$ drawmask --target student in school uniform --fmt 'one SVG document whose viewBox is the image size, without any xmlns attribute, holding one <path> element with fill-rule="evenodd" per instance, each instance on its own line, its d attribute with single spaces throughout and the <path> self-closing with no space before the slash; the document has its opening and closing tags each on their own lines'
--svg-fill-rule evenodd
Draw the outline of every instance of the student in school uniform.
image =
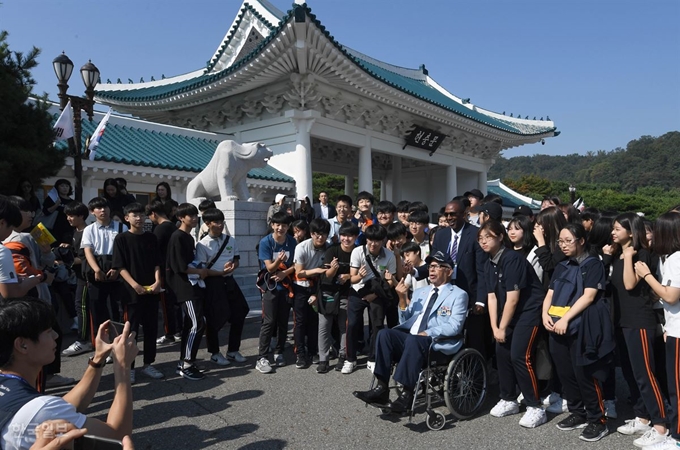
<svg viewBox="0 0 680 450">
<path fill-rule="evenodd" d="M 679 389 L 680 383 L 680 228 L 680 215 L 676 212 L 669 212 L 658 217 L 655 223 L 653 234 L 654 250 L 656 254 L 661 255 L 659 265 L 660 283 L 645 261 L 637 261 L 634 265 L 636 276 L 646 281 L 655 294 L 659 296 L 664 309 L 665 324 L 664 328 L 666 344 L 666 368 L 669 394 L 671 407 L 669 421 L 670 425 L 669 434 L 664 441 L 643 448 L 647 450 L 677 450 L 680 446 L 680 424 L 678 420 L 678 416 L 680 409 Z"/>
<path fill-rule="evenodd" d="M 654 372 L 655 363 L 654 352 L 654 338 L 656 331 L 657 322 L 647 282 L 635 274 L 634 267 L 635 262 L 642 261 L 650 267 L 656 268 L 652 263 L 652 257 L 647 248 L 646 234 L 642 218 L 634 213 L 625 213 L 616 217 L 612 230 L 613 254 L 610 279 L 613 296 L 614 316 L 619 354 L 622 370 L 630 391 L 635 417 L 618 428 L 618 432 L 627 435 L 642 434 L 632 443 L 639 448 L 665 441 L 668 434 L 665 400 Z"/>
<path fill-rule="evenodd" d="M 516 400 L 516 387 L 519 386 L 527 406 L 526 412 L 518 423 L 525 428 L 534 428 L 548 421 L 543 407 L 542 409 L 537 377 L 534 369 L 536 349 L 540 330 L 542 301 L 545 293 L 541 282 L 529 262 L 520 253 L 513 250 L 505 228 L 501 222 L 491 219 L 482 224 L 478 233 L 478 242 L 489 258 L 486 265 L 484 281 L 488 292 L 488 307 L 491 326 L 496 343 L 496 353 L 500 390 L 500 400 L 489 413 L 496 418 L 519 413 L 519 405 Z"/>
<path fill-rule="evenodd" d="M 152 233 L 143 230 L 146 217 L 144 206 L 137 202 L 133 202 L 124 207 L 125 221 L 131 225 L 129 231 L 117 235 L 114 241 L 113 256 L 113 268 L 119 271 L 124 283 L 126 295 L 123 302 L 124 320 L 130 322 L 132 331 L 137 335 L 140 324 L 144 330 L 143 357 L 144 365 L 141 372 L 152 379 L 160 379 L 165 376 L 153 366 L 156 355 L 156 337 L 158 329 L 158 313 L 159 295 L 162 284 L 161 278 L 159 251 L 157 237 Z M 133 360 L 130 377 L 132 385 L 136 382 L 136 374 Z"/>
</svg>

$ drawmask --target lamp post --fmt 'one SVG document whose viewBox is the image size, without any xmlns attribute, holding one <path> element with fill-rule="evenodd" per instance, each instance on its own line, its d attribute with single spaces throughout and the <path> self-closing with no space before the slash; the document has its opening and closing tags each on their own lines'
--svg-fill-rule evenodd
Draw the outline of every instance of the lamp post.
<svg viewBox="0 0 680 450">
<path fill-rule="evenodd" d="M 85 97 L 67 95 L 68 86 L 68 82 L 73 70 L 73 62 L 63 53 L 53 60 L 53 67 L 58 81 L 57 85 L 59 90 L 58 96 L 60 100 L 60 109 L 63 110 L 70 100 L 73 111 L 74 129 L 74 135 L 73 139 L 69 139 L 69 155 L 73 157 L 74 163 L 75 187 L 75 200 L 82 202 L 82 143 L 81 141 L 82 125 L 81 111 L 86 111 L 89 121 L 93 120 L 94 92 L 94 88 L 99 81 L 100 77 L 100 73 L 96 66 L 89 61 L 81 67 L 80 71 L 81 77 L 85 86 Z"/>
<path fill-rule="evenodd" d="M 576 188 L 574 184 L 570 184 L 569 189 L 571 202 L 572 204 L 573 205 L 575 201 Z"/>
</svg>

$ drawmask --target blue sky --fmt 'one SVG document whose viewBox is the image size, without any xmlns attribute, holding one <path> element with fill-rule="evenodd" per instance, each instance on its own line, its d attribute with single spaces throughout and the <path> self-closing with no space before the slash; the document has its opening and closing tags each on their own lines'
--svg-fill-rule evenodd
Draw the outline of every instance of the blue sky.
<svg viewBox="0 0 680 450">
<path fill-rule="evenodd" d="M 538 153 L 565 154 L 625 147 L 628 142 L 643 135 L 657 136 L 680 128 L 680 0 L 307 0 L 313 12 L 339 42 L 378 59 L 401 66 L 416 68 L 425 63 L 431 77 L 451 92 L 489 110 L 523 116 L 550 116 L 562 134 L 543 145 L 533 145 L 505 151 L 505 157 Z M 37 93 L 47 92 L 55 101 L 57 89 L 51 62 L 63 50 L 74 62 L 76 70 L 90 59 L 99 67 L 103 81 L 151 79 L 181 74 L 204 67 L 222 41 L 242 2 L 238 0 L 0 0 L 0 29 L 8 31 L 11 50 L 28 51 L 33 45 L 42 49 L 39 67 L 33 71 Z M 74 70 L 69 93 L 82 93 L 82 83 Z M 270 0 L 280 10 L 288 10 L 293 0 Z"/>
</svg>

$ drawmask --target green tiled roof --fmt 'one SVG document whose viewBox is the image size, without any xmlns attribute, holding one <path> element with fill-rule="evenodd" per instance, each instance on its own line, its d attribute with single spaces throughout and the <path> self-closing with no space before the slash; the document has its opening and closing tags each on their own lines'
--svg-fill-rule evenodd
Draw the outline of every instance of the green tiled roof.
<svg viewBox="0 0 680 450">
<path fill-rule="evenodd" d="M 506 207 L 516 208 L 518 206 L 522 205 L 527 206 L 535 210 L 537 209 L 536 205 L 527 202 L 519 198 L 514 196 L 505 190 L 497 186 L 488 185 L 487 188 L 488 194 L 495 194 L 501 197 L 503 206 Z"/>
<path fill-rule="evenodd" d="M 231 32 L 220 47 L 217 54 L 209 61 L 203 74 L 193 78 L 162 86 L 154 86 L 134 89 L 96 92 L 97 97 L 106 103 L 106 99 L 124 102 L 141 102 L 158 100 L 194 90 L 224 78 L 237 70 L 256 57 L 281 31 L 286 23 L 295 17 L 295 12 L 300 8 L 304 8 L 304 12 L 325 35 L 343 54 L 371 76 L 390 86 L 403 92 L 456 114 L 497 129 L 523 136 L 538 135 L 553 132 L 557 135 L 556 127 L 548 125 L 526 124 L 494 117 L 468 108 L 450 98 L 422 79 L 415 79 L 385 68 L 390 65 L 378 65 L 363 59 L 336 41 L 306 5 L 296 5 L 283 16 L 278 26 L 274 27 L 260 16 L 253 7 L 245 3 Z M 209 73 L 231 41 L 234 32 L 238 27 L 247 9 L 256 14 L 271 31 L 253 51 L 220 72 Z"/>
<path fill-rule="evenodd" d="M 150 167 L 198 173 L 207 165 L 221 140 L 193 137 L 167 132 L 163 132 L 109 122 L 96 152 L 96 160 L 146 167 Z M 294 179 L 268 165 L 266 167 L 253 169 L 248 172 L 248 178 L 269 181 L 294 183 Z M 91 123 L 87 120 L 82 121 L 83 149 L 87 137 L 92 135 L 101 118 L 96 118 Z M 54 115 L 55 122 L 58 115 Z"/>
</svg>

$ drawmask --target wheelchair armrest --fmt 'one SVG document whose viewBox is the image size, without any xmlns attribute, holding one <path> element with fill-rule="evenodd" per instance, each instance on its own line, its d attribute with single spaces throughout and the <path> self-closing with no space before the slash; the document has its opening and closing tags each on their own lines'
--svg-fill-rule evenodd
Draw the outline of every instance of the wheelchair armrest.
<svg viewBox="0 0 680 450">
<path fill-rule="evenodd" d="M 463 338 L 463 334 L 457 334 L 459 335 L 451 336 L 439 336 L 435 338 L 433 338 L 433 342 L 439 343 L 449 341 L 458 340 Z"/>
</svg>

